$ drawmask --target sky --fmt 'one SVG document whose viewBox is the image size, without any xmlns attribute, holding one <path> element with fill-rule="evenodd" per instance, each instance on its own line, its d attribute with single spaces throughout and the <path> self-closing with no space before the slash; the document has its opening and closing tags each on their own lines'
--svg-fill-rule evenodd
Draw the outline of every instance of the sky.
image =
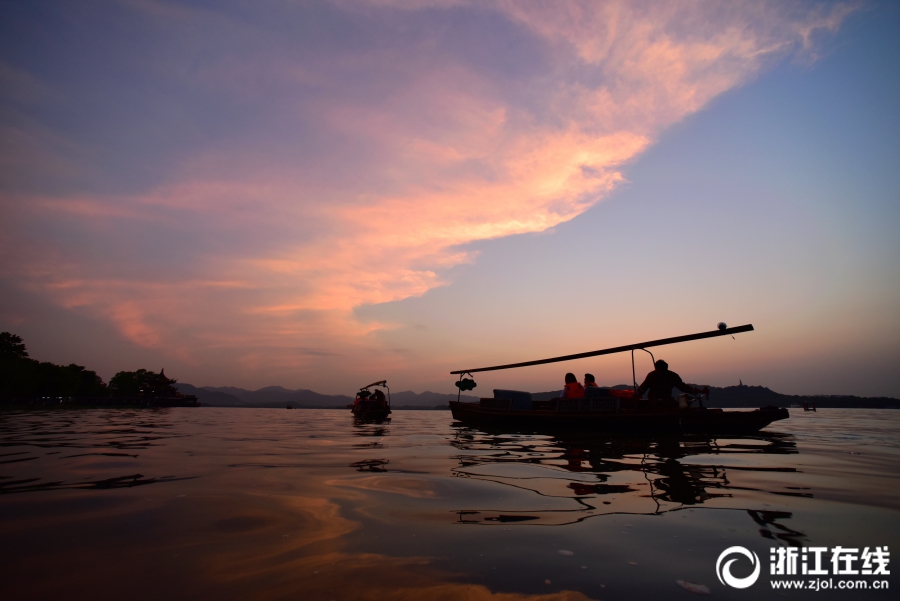
<svg viewBox="0 0 900 601">
<path fill-rule="evenodd" d="M 752 322 L 755 332 L 655 349 L 686 381 L 713 385 L 760 384 L 782 393 L 900 396 L 900 169 L 900 39 L 900 8 L 893 2 L 753 1 L 610 2 L 481 0 L 223 1 L 100 0 L 81 2 L 11 2 L 0 4 L 0 330 L 19 334 L 38 360 L 85 365 L 107 379 L 121 370 L 157 369 L 194 386 L 287 387 L 346 394 L 384 377 L 395 390 L 456 392 L 450 371 L 569 354 Z M 594 373 L 601 384 L 631 383 L 631 355 L 615 356 L 478 375 L 479 394 L 496 387 L 542 391 L 561 387 L 565 371 Z M 637 377 L 651 370 L 650 356 L 639 352 Z"/>
</svg>

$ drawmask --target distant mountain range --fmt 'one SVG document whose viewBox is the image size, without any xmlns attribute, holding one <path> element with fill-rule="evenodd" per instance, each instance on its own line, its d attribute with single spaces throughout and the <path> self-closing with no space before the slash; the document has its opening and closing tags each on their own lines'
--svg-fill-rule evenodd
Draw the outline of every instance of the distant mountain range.
<svg viewBox="0 0 900 601">
<path fill-rule="evenodd" d="M 284 408 L 289 404 L 298 408 L 342 408 L 353 402 L 354 398 L 346 395 L 325 395 L 306 389 L 291 390 L 278 386 L 272 386 L 253 391 L 234 387 L 196 387 L 189 384 L 175 384 L 180 393 L 195 395 L 203 405 L 226 407 L 273 407 Z M 396 408 L 447 408 L 449 400 L 456 400 L 458 395 L 429 392 L 417 393 L 406 391 L 391 394 L 391 405 Z M 477 397 L 462 396 L 462 400 L 477 401 Z"/>
<path fill-rule="evenodd" d="M 900 409 L 900 400 L 888 397 L 859 397 L 851 395 L 786 395 L 775 392 L 763 386 L 738 385 L 724 388 L 710 387 L 710 398 L 709 405 L 713 407 L 731 408 L 740 407 L 758 407 L 766 405 L 772 405 L 780 407 L 789 407 L 794 404 L 812 403 L 818 408 L 859 408 Z"/>
<path fill-rule="evenodd" d="M 289 404 L 298 408 L 342 408 L 353 402 L 353 397 L 342 395 L 325 395 L 306 389 L 291 390 L 278 386 L 268 387 L 253 391 L 234 387 L 197 387 L 179 382 L 176 386 L 181 393 L 196 395 L 203 405 L 225 407 L 273 407 L 284 408 Z M 710 387 L 710 399 L 706 405 L 712 407 L 733 408 L 758 407 L 768 405 L 783 407 L 811 402 L 818 408 L 889 408 L 900 409 L 900 400 L 886 397 L 828 396 L 816 395 L 812 396 L 784 395 L 762 386 L 739 385 L 728 387 Z M 396 408 L 447 408 L 449 400 L 456 400 L 458 395 L 429 392 L 417 393 L 406 391 L 391 394 L 392 405 Z M 560 390 L 532 394 L 535 400 L 545 400 L 559 396 Z M 463 395 L 461 399 L 467 401 L 477 401 L 477 397 Z M 616 389 L 630 389 L 628 385 L 617 385 Z"/>
</svg>

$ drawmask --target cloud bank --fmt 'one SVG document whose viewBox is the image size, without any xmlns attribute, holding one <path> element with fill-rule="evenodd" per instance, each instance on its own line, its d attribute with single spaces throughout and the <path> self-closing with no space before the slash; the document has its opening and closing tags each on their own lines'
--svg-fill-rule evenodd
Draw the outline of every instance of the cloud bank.
<svg viewBox="0 0 900 601">
<path fill-rule="evenodd" d="M 4 86 L 0 172 L 2 180 L 3 281 L 69 309 L 110 322 L 133 344 L 158 350 L 188 364 L 216 358 L 237 369 L 312 373 L 339 356 L 386 367 L 407 360 L 373 353 L 372 332 L 392 325 L 357 321 L 353 310 L 363 305 L 399 301 L 449 283 L 444 274 L 453 266 L 477 259 L 467 245 L 480 240 L 544 231 L 583 213 L 623 182 L 621 167 L 647 149 L 665 128 L 704 108 L 714 97 L 742 85 L 784 58 L 814 59 L 817 36 L 835 30 L 853 7 L 843 4 L 760 2 L 498 2 L 230 3 L 214 10 L 154 1 L 110 3 L 99 8 L 61 7 L 49 22 L 59 36 L 44 54 L 25 60 L 31 23 L 27 14 L 10 16 L 21 36 L 3 52 L 0 73 Z"/>
</svg>

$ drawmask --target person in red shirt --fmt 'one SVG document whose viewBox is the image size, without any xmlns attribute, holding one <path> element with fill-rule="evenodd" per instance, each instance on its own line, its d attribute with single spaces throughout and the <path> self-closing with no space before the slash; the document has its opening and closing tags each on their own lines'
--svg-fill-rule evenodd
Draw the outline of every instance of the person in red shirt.
<svg viewBox="0 0 900 601">
<path fill-rule="evenodd" d="M 585 388 L 578 382 L 576 377 L 571 373 L 567 373 L 565 376 L 565 385 L 560 398 L 584 398 L 585 394 Z"/>
<path fill-rule="evenodd" d="M 597 388 L 598 386 L 596 383 L 595 378 L 592 374 L 586 373 L 584 376 L 584 388 Z"/>
</svg>

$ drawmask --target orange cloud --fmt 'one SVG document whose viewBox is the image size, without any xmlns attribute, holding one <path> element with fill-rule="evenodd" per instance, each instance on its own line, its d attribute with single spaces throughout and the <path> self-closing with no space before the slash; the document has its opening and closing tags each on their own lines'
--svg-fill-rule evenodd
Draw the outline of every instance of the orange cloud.
<svg viewBox="0 0 900 601">
<path fill-rule="evenodd" d="M 88 258 L 26 249 L 15 277 L 63 305 L 109 318 L 126 338 L 143 347 L 193 349 L 242 348 L 235 361 L 252 369 L 264 354 L 284 366 L 310 368 L 309 352 L 295 352 L 298 338 L 310 353 L 363 355 L 383 366 L 401 359 L 369 355 L 368 335 L 391 324 L 360 324 L 352 314 L 361 305 L 403 300 L 448 283 L 441 272 L 476 258 L 466 245 L 476 241 L 546 230 L 584 213 L 624 180 L 619 168 L 642 153 L 664 128 L 701 109 L 716 96 L 750 80 L 774 60 L 810 48 L 815 32 L 835 30 L 851 8 L 845 5 L 803 11 L 777 2 L 653 3 L 572 1 L 551 3 L 503 0 L 469 5 L 501 13 L 547 49 L 546 70 L 513 86 L 448 57 L 354 56 L 365 66 L 401 72 L 391 88 L 372 99 L 329 93 L 327 83 L 307 65 L 286 66 L 283 58 L 258 80 L 285 78 L 320 87 L 323 97 L 284 111 L 311 120 L 341 144 L 323 146 L 322 155 L 300 159 L 250 146 L 207 150 L 186 161 L 176 179 L 145 192 L 25 199 L 16 213 L 24 220 L 83 220 L 86 230 L 107 237 L 123 221 L 146 223 L 146 228 L 171 228 L 189 219 L 200 236 L 233 236 L 239 249 L 192 250 L 169 271 L 123 277 L 93 277 L 94 266 Z M 365 10 L 399 6 L 414 10 L 434 2 L 372 2 Z M 353 69 L 353 60 L 335 61 L 329 68 Z M 241 88 L 229 79 L 221 89 Z M 244 65 L 238 69 L 244 78 L 252 72 Z M 347 11 L 364 9 L 341 3 Z M 437 2 L 440 8 L 462 3 Z"/>
</svg>

